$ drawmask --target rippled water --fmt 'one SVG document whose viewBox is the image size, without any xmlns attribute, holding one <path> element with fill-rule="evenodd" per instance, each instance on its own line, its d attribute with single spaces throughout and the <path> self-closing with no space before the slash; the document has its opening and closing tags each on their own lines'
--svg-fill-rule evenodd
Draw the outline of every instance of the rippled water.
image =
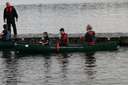
<svg viewBox="0 0 128 85">
<path fill-rule="evenodd" d="M 19 54 L 15 54 L 15 52 L 4 51 L 0 51 L 0 85 L 127 85 L 128 83 L 128 55 L 127 57 L 128 52 L 128 48 L 122 48 L 117 51 L 111 52 L 98 52 L 89 54 L 81 53 L 60 54 L 40 55 L 31 55 Z M 102 2 L 104 3 L 96 3 L 66 4 L 62 4 L 28 5 L 17 5 L 16 8 L 18 12 L 19 16 L 19 21 L 17 24 L 19 34 L 24 33 L 40 33 L 46 31 L 53 33 L 57 33 L 60 27 L 64 27 L 69 33 L 80 33 L 85 31 L 85 27 L 88 23 L 92 25 L 96 31 L 97 32 L 128 32 L 127 26 L 128 27 L 127 21 L 128 23 L 128 3 L 123 2 L 106 3 Z M 3 6 L 0 6 L 0 25 L 1 29 L 3 23 L 2 18 Z"/>
<path fill-rule="evenodd" d="M 15 54 L 15 52 L 3 51 L 5 52 L 0 52 L 0 85 L 127 85 L 128 83 L 128 58 L 127 53 L 128 55 L 128 48 L 122 48 L 117 51 L 111 52 L 98 52 L 89 54 L 81 53 L 60 54 L 40 55 L 29 55 Z"/>
<path fill-rule="evenodd" d="M 68 33 L 81 33 L 85 32 L 85 28 L 87 24 L 91 24 L 96 32 L 128 32 L 128 28 L 127 30 L 128 24 L 127 25 L 128 19 L 128 2 L 123 2 L 123 1 L 121 2 L 114 2 L 110 3 L 100 2 L 89 3 L 87 2 L 79 4 L 80 3 L 68 4 L 40 4 L 34 5 L 36 4 L 30 5 L 16 5 L 16 8 L 18 12 L 19 16 L 19 22 L 17 23 L 18 31 L 19 34 L 26 33 L 41 33 L 45 31 L 47 31 L 51 33 L 58 33 L 58 30 L 62 27 L 64 27 Z M 3 12 L 3 6 L 0 6 L 0 16 L 2 16 Z M 2 29 L 3 20 L 2 17 L 0 17 L 0 25 Z"/>
</svg>

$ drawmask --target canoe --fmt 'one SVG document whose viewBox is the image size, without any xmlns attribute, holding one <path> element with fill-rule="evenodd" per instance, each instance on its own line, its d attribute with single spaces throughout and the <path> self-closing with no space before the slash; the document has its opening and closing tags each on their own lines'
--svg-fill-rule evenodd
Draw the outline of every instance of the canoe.
<svg viewBox="0 0 128 85">
<path fill-rule="evenodd" d="M 62 53 L 77 52 L 89 52 L 104 51 L 110 51 L 117 50 L 118 48 L 118 43 L 114 41 L 112 42 L 103 42 L 105 43 L 101 42 L 103 43 L 98 43 L 95 45 L 90 46 L 86 44 L 73 44 L 75 45 L 71 44 L 67 46 L 63 46 L 58 48 L 57 49 L 55 45 L 48 46 L 44 46 L 39 44 L 24 44 L 20 43 L 22 44 L 19 43 L 15 44 L 15 50 L 20 52 L 27 53 L 53 53 L 57 52 Z"/>
<path fill-rule="evenodd" d="M 0 41 L 0 50 L 9 49 L 13 49 L 15 46 L 15 42 L 11 41 Z"/>
<path fill-rule="evenodd" d="M 63 46 L 57 49 L 55 45 L 45 46 L 38 44 L 22 43 L 10 41 L 0 41 L 0 50 L 3 50 L 7 49 L 11 50 L 26 53 L 24 52 L 29 53 L 53 53 L 58 52 L 62 53 L 77 52 L 89 52 L 104 51 L 110 51 L 117 50 L 118 48 L 118 43 L 116 41 L 104 42 L 97 43 L 96 45 L 90 46 L 86 44 L 70 44 L 67 46 Z"/>
</svg>

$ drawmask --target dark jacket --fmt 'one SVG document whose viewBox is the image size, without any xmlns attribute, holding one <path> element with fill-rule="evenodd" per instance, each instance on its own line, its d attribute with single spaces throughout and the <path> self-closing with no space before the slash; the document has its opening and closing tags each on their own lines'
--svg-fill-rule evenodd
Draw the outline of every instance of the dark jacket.
<svg viewBox="0 0 128 85">
<path fill-rule="evenodd" d="M 13 6 L 7 7 L 4 9 L 4 16 L 3 14 L 4 22 L 6 18 L 7 20 L 8 21 L 15 21 L 15 18 L 18 18 L 18 15 L 15 8 Z"/>
<path fill-rule="evenodd" d="M 49 45 L 49 37 L 47 36 L 45 37 L 44 38 L 43 43 L 46 43 L 43 45 Z"/>
<path fill-rule="evenodd" d="M 2 40 L 7 41 L 5 40 L 10 40 L 11 38 L 11 33 L 7 30 L 3 30 Z"/>
</svg>

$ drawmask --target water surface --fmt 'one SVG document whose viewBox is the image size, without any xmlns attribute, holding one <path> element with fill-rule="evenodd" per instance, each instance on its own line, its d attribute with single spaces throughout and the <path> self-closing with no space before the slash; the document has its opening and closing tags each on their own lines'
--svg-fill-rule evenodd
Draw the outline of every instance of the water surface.
<svg viewBox="0 0 128 85">
<path fill-rule="evenodd" d="M 3 85 L 86 85 L 127 85 L 128 83 L 128 71 L 127 73 L 128 67 L 128 59 L 127 55 L 128 51 L 128 48 L 121 48 L 120 50 L 112 52 L 98 52 L 89 54 L 83 53 L 79 53 L 61 54 L 41 55 L 30 55 L 16 54 L 13 52 L 0 52 L 0 78 L 0 84 Z"/>
<path fill-rule="evenodd" d="M 128 2 L 123 2 L 110 2 L 109 3 L 103 2 L 98 2 L 90 3 L 92 2 L 86 3 L 79 3 L 61 4 L 42 4 L 24 5 L 16 5 L 16 8 L 18 12 L 19 16 L 19 22 L 17 23 L 18 31 L 19 34 L 34 33 L 41 33 L 45 31 L 52 33 L 58 33 L 58 31 L 61 27 L 65 28 L 68 33 L 84 33 L 87 24 L 91 24 L 96 32 L 101 32 L 99 33 L 108 32 L 128 32 L 128 28 L 127 30 L 128 24 L 127 25 L 128 19 Z M 1 29 L 2 31 L 3 18 L 2 20 L 3 10 L 3 6 L 0 6 L 0 22 Z"/>
</svg>

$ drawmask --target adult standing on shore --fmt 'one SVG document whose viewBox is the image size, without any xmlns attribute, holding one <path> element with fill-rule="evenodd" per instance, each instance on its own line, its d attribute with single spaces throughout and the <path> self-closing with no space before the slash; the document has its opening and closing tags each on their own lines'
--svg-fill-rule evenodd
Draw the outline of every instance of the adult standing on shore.
<svg viewBox="0 0 128 85">
<path fill-rule="evenodd" d="M 7 23 L 8 27 L 8 31 L 12 32 L 11 31 L 11 26 L 12 24 L 14 34 L 14 38 L 16 38 L 17 34 L 17 30 L 15 21 L 18 21 L 18 15 L 16 9 L 13 7 L 15 6 L 13 6 L 8 2 L 7 1 L 6 6 L 4 10 L 3 19 L 4 17 L 4 22 Z"/>
</svg>

